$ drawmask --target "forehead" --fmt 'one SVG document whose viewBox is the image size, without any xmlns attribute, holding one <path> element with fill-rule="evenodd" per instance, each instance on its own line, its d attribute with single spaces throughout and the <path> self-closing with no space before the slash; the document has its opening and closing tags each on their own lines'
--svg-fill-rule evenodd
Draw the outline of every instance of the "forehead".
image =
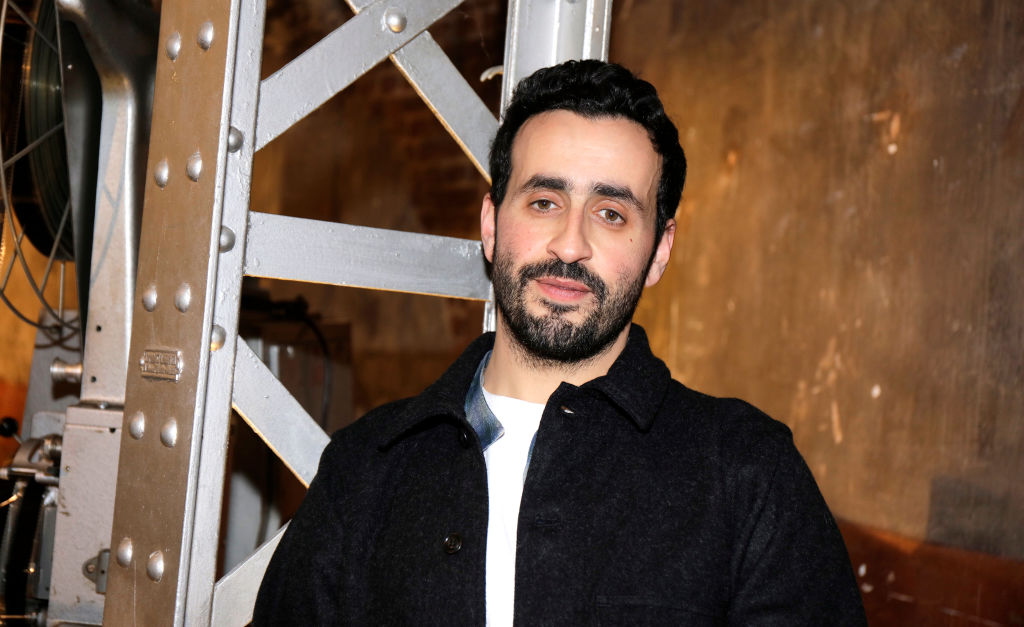
<svg viewBox="0 0 1024 627">
<path fill-rule="evenodd" d="M 647 132 L 640 124 L 626 118 L 616 117 L 586 118 L 570 111 L 554 110 L 531 117 L 518 132 L 512 145 L 512 167 L 510 179 L 510 192 L 514 193 L 523 182 L 537 174 L 564 177 L 580 189 L 590 188 L 594 183 L 610 183 L 627 186 L 641 199 L 654 193 L 660 172 L 661 158 L 655 151 Z M 654 207 L 652 195 L 650 207 Z"/>
</svg>

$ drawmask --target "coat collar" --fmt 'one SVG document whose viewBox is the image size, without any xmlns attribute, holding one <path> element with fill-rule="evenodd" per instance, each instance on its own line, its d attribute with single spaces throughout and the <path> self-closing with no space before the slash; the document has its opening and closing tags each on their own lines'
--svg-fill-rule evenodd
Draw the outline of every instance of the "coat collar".
<svg viewBox="0 0 1024 627">
<path fill-rule="evenodd" d="M 671 377 L 667 366 L 651 352 L 645 330 L 637 324 L 632 324 L 626 345 L 607 373 L 584 384 L 581 389 L 598 391 L 630 418 L 639 430 L 648 432 L 664 399 Z M 443 416 L 452 416 L 465 423 L 465 398 L 481 360 L 494 346 L 494 333 L 485 333 L 476 339 L 436 382 L 410 401 L 383 432 L 382 449 L 387 447 L 428 419 Z"/>
<path fill-rule="evenodd" d="M 627 343 L 622 352 L 612 365 L 607 374 L 584 384 L 583 389 L 596 389 L 605 395 L 634 422 L 638 429 L 645 432 L 650 429 L 666 395 L 671 377 L 668 367 L 651 352 L 647 336 L 643 328 L 636 324 L 631 324 Z"/>
</svg>

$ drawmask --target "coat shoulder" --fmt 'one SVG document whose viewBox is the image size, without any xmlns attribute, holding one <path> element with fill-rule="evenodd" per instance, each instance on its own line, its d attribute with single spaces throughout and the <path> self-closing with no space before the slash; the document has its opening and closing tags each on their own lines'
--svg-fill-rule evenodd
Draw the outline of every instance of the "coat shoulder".
<svg viewBox="0 0 1024 627">
<path fill-rule="evenodd" d="M 792 445 L 792 432 L 786 424 L 773 418 L 755 406 L 741 399 L 716 397 L 693 390 L 673 379 L 659 413 L 658 422 L 673 430 L 685 432 L 687 437 L 696 437 L 743 451 L 755 445 L 774 447 Z"/>
</svg>

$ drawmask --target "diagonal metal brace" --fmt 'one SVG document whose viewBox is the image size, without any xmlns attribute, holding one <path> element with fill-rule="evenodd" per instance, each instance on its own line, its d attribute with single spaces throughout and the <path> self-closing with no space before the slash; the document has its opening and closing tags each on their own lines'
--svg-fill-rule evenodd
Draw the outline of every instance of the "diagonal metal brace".
<svg viewBox="0 0 1024 627">
<path fill-rule="evenodd" d="M 381 0 L 367 7 L 281 69 L 260 83 L 255 149 L 261 148 L 415 37 L 463 0 L 406 0 L 405 6 L 391 0 Z"/>
<path fill-rule="evenodd" d="M 234 389 L 232 393 L 232 406 L 298 479 L 307 487 L 316 473 L 318 461 L 323 450 L 329 442 L 329 437 L 301 406 L 244 341 L 239 341 L 236 346 Z"/>
</svg>

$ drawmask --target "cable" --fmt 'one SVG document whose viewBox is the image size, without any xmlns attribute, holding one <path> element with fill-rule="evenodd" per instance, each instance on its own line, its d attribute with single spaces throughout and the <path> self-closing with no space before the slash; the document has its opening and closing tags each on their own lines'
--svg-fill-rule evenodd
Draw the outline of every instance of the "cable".
<svg viewBox="0 0 1024 627">
<path fill-rule="evenodd" d="M 320 426 L 326 431 L 328 427 L 329 409 L 332 392 L 332 362 L 327 341 L 319 328 L 308 314 L 303 316 L 303 321 L 310 329 L 318 341 L 321 349 L 323 368 L 323 378 L 321 404 Z"/>
</svg>

